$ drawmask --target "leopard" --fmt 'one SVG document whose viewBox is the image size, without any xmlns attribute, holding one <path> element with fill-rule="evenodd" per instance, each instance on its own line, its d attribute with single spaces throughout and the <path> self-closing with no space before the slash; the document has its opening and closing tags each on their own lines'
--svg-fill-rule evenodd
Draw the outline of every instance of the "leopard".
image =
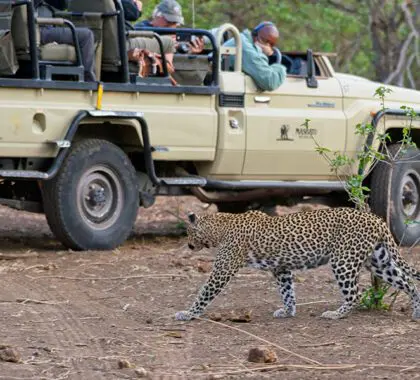
<svg viewBox="0 0 420 380">
<path fill-rule="evenodd" d="M 359 276 L 362 270 L 366 269 L 392 287 L 407 293 L 411 302 L 413 320 L 420 320 L 420 295 L 414 280 L 420 281 L 420 272 L 408 264 L 399 251 L 399 247 L 384 219 L 370 212 L 353 207 L 338 207 L 313 209 L 273 216 L 257 210 L 238 213 L 217 212 L 199 215 L 192 212 L 188 214 L 187 227 L 187 245 L 190 250 L 195 252 L 205 249 L 217 249 L 213 265 L 207 281 L 201 287 L 196 298 L 188 310 L 175 313 L 175 319 L 179 321 L 188 321 L 200 317 L 211 303 L 236 275 L 241 268 L 248 267 L 271 272 L 284 305 L 273 313 L 274 318 L 287 318 L 296 316 L 296 298 L 294 288 L 294 271 L 312 269 L 329 264 L 339 288 L 342 300 L 337 310 L 328 310 L 322 313 L 321 318 L 336 320 L 347 317 L 357 306 L 360 299 L 359 286 Z"/>
</svg>

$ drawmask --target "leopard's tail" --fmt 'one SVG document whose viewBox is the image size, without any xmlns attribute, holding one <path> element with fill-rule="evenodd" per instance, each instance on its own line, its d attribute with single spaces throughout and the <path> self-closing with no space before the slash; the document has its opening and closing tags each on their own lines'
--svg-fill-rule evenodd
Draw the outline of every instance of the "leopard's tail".
<svg viewBox="0 0 420 380">
<path fill-rule="evenodd" d="M 383 239 L 383 243 L 385 248 L 389 253 L 390 257 L 405 274 L 419 281 L 420 281 L 420 271 L 410 265 L 401 255 L 399 251 L 399 248 L 396 243 L 390 231 L 386 227 L 386 231 L 384 231 Z"/>
</svg>

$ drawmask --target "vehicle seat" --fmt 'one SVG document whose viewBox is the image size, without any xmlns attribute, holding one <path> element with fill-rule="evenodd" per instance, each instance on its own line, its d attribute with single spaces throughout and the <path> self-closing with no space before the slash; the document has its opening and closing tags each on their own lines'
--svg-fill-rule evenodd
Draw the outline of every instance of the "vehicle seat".
<svg viewBox="0 0 420 380">
<path fill-rule="evenodd" d="M 175 71 L 172 75 L 175 80 L 181 85 L 203 85 L 204 80 L 206 76 L 210 69 L 209 65 L 209 59 L 207 55 L 199 55 L 179 54 L 175 54 L 173 60 Z"/>
<path fill-rule="evenodd" d="M 35 20 L 35 25 L 29 25 L 27 10 L 27 4 L 14 6 L 13 11 L 11 30 L 17 58 L 22 70 L 22 75 L 26 76 L 28 68 L 34 64 L 38 66 L 41 79 L 51 80 L 53 75 L 68 76 L 76 76 L 80 82 L 84 80 L 84 69 L 79 58 L 78 60 L 75 46 L 68 44 L 48 43 L 41 46 L 40 39 L 40 34 L 39 25 Z M 30 29 L 34 30 L 35 38 L 35 49 L 37 56 L 32 59 L 31 54 L 31 45 L 29 35 Z M 32 60 L 36 60 L 35 64 Z"/>
<path fill-rule="evenodd" d="M 13 39 L 18 60 L 30 61 L 30 46 L 27 13 L 27 5 L 22 5 L 14 7 L 12 19 L 12 31 Z M 40 54 L 39 59 L 46 61 L 57 61 L 55 62 L 63 61 L 75 63 L 76 61 L 76 52 L 73 45 L 50 43 L 43 45 L 40 44 L 40 35 L 38 25 L 36 28 L 36 37 L 37 47 Z"/>
<path fill-rule="evenodd" d="M 121 70 L 120 68 L 122 64 L 120 53 L 119 39 L 118 35 L 119 29 L 118 20 L 116 15 L 112 16 L 106 16 L 103 20 L 102 49 L 102 70 L 109 72 L 117 72 Z M 116 13 L 116 8 L 114 0 L 70 0 L 68 9 L 72 12 L 82 12 L 108 13 Z"/>
<path fill-rule="evenodd" d="M 40 56 L 41 60 L 52 61 L 69 61 L 75 63 L 76 61 L 76 54 L 74 46 L 70 45 L 62 44 L 58 44 L 53 42 L 40 46 Z"/>
</svg>

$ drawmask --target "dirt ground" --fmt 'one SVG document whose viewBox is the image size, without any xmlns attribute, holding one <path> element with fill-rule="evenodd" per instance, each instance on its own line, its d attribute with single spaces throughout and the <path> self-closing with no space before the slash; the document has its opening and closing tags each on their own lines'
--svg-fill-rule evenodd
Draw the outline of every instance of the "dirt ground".
<svg viewBox="0 0 420 380">
<path fill-rule="evenodd" d="M 78 253 L 67 251 L 54 239 L 43 216 L 0 208 L 0 254 L 23 255 L 16 259 L 0 260 L 0 379 L 83 379 L 135 379 L 147 376 L 154 379 L 420 379 L 420 323 L 411 321 L 409 300 L 403 293 L 398 297 L 392 312 L 358 310 L 347 319 L 336 321 L 319 319 L 323 311 L 337 308 L 340 302 L 339 293 L 328 267 L 296 273 L 297 317 L 279 321 L 271 316 L 281 303 L 269 273 L 249 269 L 241 271 L 225 292 L 210 306 L 204 319 L 186 323 L 174 321 L 174 312 L 186 309 L 193 300 L 197 291 L 208 275 L 213 255 L 208 249 L 194 254 L 188 251 L 177 216 L 184 218 L 187 211 L 214 212 L 214 206 L 208 208 L 191 198 L 166 198 L 159 200 L 153 208 L 140 211 L 133 236 L 121 248 L 111 252 Z M 260 346 L 271 347 L 277 355 L 277 362 L 270 364 L 256 364 L 247 361 L 249 349 Z M 420 269 L 420 248 L 405 257 Z M 247 317 L 243 323 L 230 321 L 232 316 Z M 370 284 L 367 272 L 362 277 L 363 286 Z M 297 210 L 278 207 L 279 214 Z M 208 317 L 221 319 L 218 324 Z"/>
</svg>

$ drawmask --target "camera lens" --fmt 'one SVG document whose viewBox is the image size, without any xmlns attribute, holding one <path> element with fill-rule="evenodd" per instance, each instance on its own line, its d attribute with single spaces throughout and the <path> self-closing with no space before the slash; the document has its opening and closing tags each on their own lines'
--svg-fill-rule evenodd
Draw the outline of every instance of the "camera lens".
<svg viewBox="0 0 420 380">
<path fill-rule="evenodd" d="M 185 54 L 189 52 L 189 48 L 188 44 L 184 43 L 180 43 L 178 46 L 177 50 L 180 54 L 181 53 Z"/>
</svg>

